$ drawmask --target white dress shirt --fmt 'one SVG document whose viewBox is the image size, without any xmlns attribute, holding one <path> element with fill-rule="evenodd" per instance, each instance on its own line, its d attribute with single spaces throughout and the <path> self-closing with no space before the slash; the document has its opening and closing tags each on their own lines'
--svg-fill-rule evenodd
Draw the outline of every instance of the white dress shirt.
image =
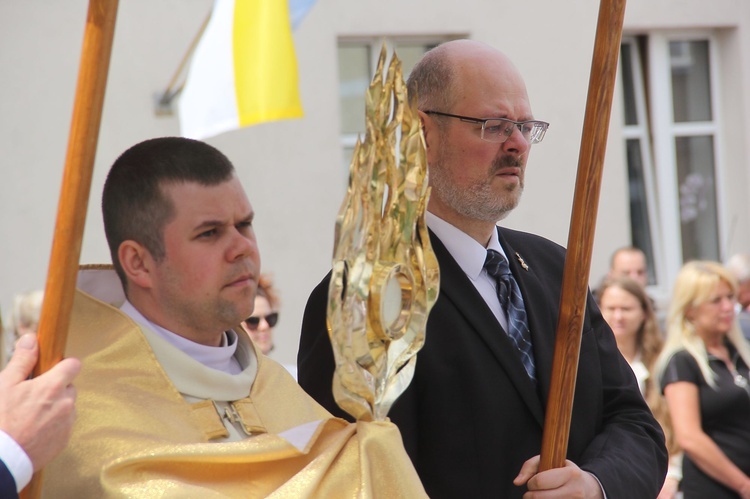
<svg viewBox="0 0 750 499">
<path fill-rule="evenodd" d="M 497 281 L 487 273 L 484 267 L 488 249 L 492 249 L 503 255 L 507 259 L 506 255 L 499 242 L 497 231 L 493 230 L 490 240 L 486 248 L 466 233 L 428 211 L 426 215 L 426 221 L 428 226 L 437 236 L 471 281 L 497 319 L 504 330 L 508 331 L 508 321 L 506 313 L 500 303 L 497 293 Z"/>
</svg>

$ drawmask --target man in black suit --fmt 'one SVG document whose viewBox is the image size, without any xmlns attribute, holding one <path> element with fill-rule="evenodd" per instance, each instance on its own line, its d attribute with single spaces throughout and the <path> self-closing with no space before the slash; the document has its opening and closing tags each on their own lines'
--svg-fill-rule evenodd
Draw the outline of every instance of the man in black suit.
<svg viewBox="0 0 750 499">
<path fill-rule="evenodd" d="M 13 498 L 30 480 L 33 472 L 41 469 L 65 447 L 70 436 L 75 416 L 76 390 L 71 384 L 81 368 L 78 359 L 64 359 L 47 372 L 34 379 L 27 379 L 38 359 L 39 347 L 34 334 L 26 334 L 18 340 L 13 356 L 0 374 L 0 498 Z"/>
<path fill-rule="evenodd" d="M 537 473 L 545 410 L 549 389 L 565 249 L 538 236 L 495 226 L 518 204 L 524 185 L 524 172 L 531 144 L 541 141 L 548 124 L 534 120 L 523 79 L 509 59 L 497 50 L 477 42 L 462 40 L 443 44 L 427 53 L 410 74 L 409 91 L 418 90 L 420 115 L 425 138 L 432 191 L 427 216 L 432 244 L 440 266 L 440 295 L 428 319 L 425 345 L 418 355 L 414 379 L 388 415 L 399 427 L 406 447 L 430 497 L 521 497 L 526 490 L 549 492 L 543 497 L 657 497 L 666 473 L 667 458 L 662 432 L 642 399 L 630 368 L 618 352 L 613 335 L 590 296 L 583 328 L 581 352 L 566 467 Z M 330 390 L 334 364 L 325 321 L 328 281 L 327 277 L 312 293 L 305 312 L 298 358 L 300 384 L 325 407 L 339 415 Z M 522 302 L 511 301 L 512 307 L 526 310 L 525 328 L 513 327 L 519 319 L 496 290 L 503 287 L 484 267 L 490 249 L 506 258 Z M 520 330 L 521 338 L 508 336 L 507 331 Z"/>
</svg>

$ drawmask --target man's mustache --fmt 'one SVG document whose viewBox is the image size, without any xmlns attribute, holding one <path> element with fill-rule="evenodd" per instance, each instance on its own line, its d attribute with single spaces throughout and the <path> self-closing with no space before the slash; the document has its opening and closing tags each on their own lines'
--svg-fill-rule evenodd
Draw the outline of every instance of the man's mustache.
<svg viewBox="0 0 750 499">
<path fill-rule="evenodd" d="M 507 156 L 502 156 L 494 160 L 492 166 L 492 172 L 493 174 L 500 170 L 504 168 L 511 167 L 522 167 L 523 165 L 520 157 L 510 156 L 512 155 L 505 155 Z"/>
</svg>

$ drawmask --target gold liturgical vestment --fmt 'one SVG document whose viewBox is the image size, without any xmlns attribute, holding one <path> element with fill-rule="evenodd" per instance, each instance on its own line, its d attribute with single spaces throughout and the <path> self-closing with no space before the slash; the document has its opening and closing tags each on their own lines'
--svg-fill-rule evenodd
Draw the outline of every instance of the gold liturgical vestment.
<svg viewBox="0 0 750 499">
<path fill-rule="evenodd" d="M 306 394 L 282 366 L 256 352 L 258 370 L 247 397 L 231 404 L 242 425 L 252 435 L 239 441 L 209 441 L 227 435 L 222 420 L 212 401 L 189 404 L 175 387 L 158 361 L 139 326 L 121 311 L 78 290 L 76 296 L 66 355 L 81 358 L 84 367 L 75 382 L 78 391 L 77 418 L 69 445 L 44 471 L 44 498 L 155 497 L 233 497 L 244 498 L 267 497 L 361 497 L 414 498 L 427 496 L 403 447 L 399 431 L 393 423 L 350 423 L 334 418 Z"/>
</svg>

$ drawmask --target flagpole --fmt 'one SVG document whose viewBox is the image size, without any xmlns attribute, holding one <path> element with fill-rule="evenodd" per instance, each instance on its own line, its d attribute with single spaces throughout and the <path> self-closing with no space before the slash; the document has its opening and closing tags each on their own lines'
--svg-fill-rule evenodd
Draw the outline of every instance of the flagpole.
<svg viewBox="0 0 750 499">
<path fill-rule="evenodd" d="M 594 234 L 611 108 L 617 69 L 625 7 L 625 0 L 601 0 L 595 40 L 579 161 L 563 279 L 550 390 L 545 419 L 539 471 L 543 471 L 564 466 L 567 450 L 587 293 Z"/>
<path fill-rule="evenodd" d="M 65 166 L 39 327 L 40 358 L 34 372 L 35 376 L 47 371 L 63 358 L 70 320 L 91 182 L 114 32 L 118 0 L 90 0 L 87 16 Z M 41 470 L 34 475 L 30 484 L 23 491 L 23 498 L 36 498 L 41 495 Z"/>
<path fill-rule="evenodd" d="M 178 65 L 178 66 L 166 88 L 159 98 L 156 105 L 156 110 L 157 114 L 172 114 L 172 102 L 177 95 L 181 92 L 184 87 L 184 82 L 176 89 L 174 88 L 187 63 L 194 52 L 209 23 L 213 10 L 210 10 L 204 20 Z"/>
</svg>

